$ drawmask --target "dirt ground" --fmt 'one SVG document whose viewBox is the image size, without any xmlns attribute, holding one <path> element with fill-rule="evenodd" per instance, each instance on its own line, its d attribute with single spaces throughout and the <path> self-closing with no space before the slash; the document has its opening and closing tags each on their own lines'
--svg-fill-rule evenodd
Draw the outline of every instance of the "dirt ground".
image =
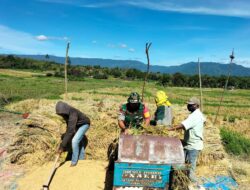
<svg viewBox="0 0 250 190">
<path fill-rule="evenodd" d="M 105 186 L 106 170 L 107 162 L 103 161 L 91 160 L 83 160 L 78 162 L 77 166 L 74 167 L 70 167 L 70 162 L 66 162 L 57 169 L 52 181 L 50 185 L 50 190 L 70 190 L 77 189 L 100 190 L 106 190 Z M 53 163 L 49 163 L 30 172 L 23 178 L 20 179 L 19 183 L 18 190 L 40 190 L 43 184 L 46 182 L 49 175 L 52 167 L 53 167 Z M 74 176 L 73 178 L 69 176 Z"/>
<path fill-rule="evenodd" d="M 9 160 L 9 156 L 7 152 L 7 147 L 11 144 L 12 140 L 17 132 L 19 131 L 19 127 L 18 124 L 21 119 L 20 115 L 17 115 L 9 113 L 0 112 L 0 185 L 0 190 L 15 190 L 17 186 L 16 182 L 18 178 L 24 174 L 24 170 L 21 166 L 14 164 L 10 164 Z"/>
</svg>

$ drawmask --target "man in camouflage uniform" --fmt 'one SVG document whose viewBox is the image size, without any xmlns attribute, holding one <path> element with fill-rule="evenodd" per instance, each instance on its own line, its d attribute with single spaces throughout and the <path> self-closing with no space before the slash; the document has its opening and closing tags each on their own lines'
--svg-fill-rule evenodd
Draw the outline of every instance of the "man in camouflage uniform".
<svg viewBox="0 0 250 190">
<path fill-rule="evenodd" d="M 121 133 L 128 134 L 130 128 L 138 129 L 141 128 L 142 124 L 147 125 L 149 125 L 150 121 L 150 116 L 149 112 L 147 108 L 141 101 L 139 94 L 135 92 L 131 93 L 126 103 L 120 106 L 120 109 L 118 119 L 118 124 L 121 129 Z M 115 170 L 114 169 L 114 164 L 117 159 L 118 159 L 118 139 L 115 139 L 109 146 L 107 154 L 108 154 L 108 156 L 109 164 L 107 168 L 107 172 Z"/>
<path fill-rule="evenodd" d="M 148 108 L 142 103 L 140 97 L 138 93 L 134 92 L 132 92 L 129 97 L 126 104 L 123 104 L 120 108 L 120 110 L 118 120 L 118 124 L 121 129 L 123 133 L 128 134 L 128 129 L 130 128 L 134 128 L 139 129 L 142 125 L 144 121 L 145 126 L 149 125 L 150 121 L 150 116 Z"/>
</svg>

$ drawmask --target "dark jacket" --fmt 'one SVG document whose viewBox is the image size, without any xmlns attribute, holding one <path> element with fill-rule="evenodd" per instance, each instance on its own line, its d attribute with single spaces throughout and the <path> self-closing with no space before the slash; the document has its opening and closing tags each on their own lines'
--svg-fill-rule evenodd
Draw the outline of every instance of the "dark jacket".
<svg viewBox="0 0 250 190">
<path fill-rule="evenodd" d="M 71 141 L 75 133 L 78 129 L 79 127 L 83 125 L 88 124 L 90 125 L 90 119 L 83 113 L 69 105 L 63 102 L 59 101 L 56 105 L 56 114 L 57 114 L 63 117 L 67 124 L 67 129 L 65 134 L 60 145 L 60 148 L 64 150 L 69 142 Z"/>
</svg>

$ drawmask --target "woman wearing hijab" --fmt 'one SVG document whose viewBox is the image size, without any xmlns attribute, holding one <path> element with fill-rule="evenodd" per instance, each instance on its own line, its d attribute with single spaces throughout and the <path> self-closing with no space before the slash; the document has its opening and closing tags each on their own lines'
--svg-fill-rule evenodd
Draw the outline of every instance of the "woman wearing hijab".
<svg viewBox="0 0 250 190">
<path fill-rule="evenodd" d="M 153 122 L 150 123 L 153 124 L 158 125 L 171 126 L 172 124 L 172 118 L 173 120 L 171 104 L 168 99 L 168 97 L 164 91 L 157 91 L 156 95 L 155 96 L 155 101 L 157 108 L 155 112 L 155 117 Z"/>
</svg>

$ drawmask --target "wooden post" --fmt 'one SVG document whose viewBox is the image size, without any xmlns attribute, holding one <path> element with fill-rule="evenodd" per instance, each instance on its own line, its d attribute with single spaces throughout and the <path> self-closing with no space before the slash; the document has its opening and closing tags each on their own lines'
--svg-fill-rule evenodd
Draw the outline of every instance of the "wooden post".
<svg viewBox="0 0 250 190">
<path fill-rule="evenodd" d="M 145 54 L 146 52 L 147 60 L 147 70 L 145 74 L 144 81 L 142 89 L 142 103 L 144 100 L 144 93 L 146 81 L 149 73 L 150 60 L 149 57 L 149 49 L 152 43 L 146 43 Z"/>
<path fill-rule="evenodd" d="M 67 72 L 68 58 L 68 52 L 70 44 L 70 42 L 68 42 L 67 45 L 66 50 L 65 65 L 65 93 L 64 100 L 67 100 L 67 90 L 68 92 L 67 84 L 68 86 Z"/>
<path fill-rule="evenodd" d="M 202 94 L 202 88 L 201 73 L 200 64 L 200 60 L 198 57 L 198 65 L 199 75 L 199 79 L 200 93 L 200 107 L 201 111 L 203 111 L 203 107 Z"/>
<path fill-rule="evenodd" d="M 224 88 L 224 89 L 221 96 L 220 101 L 215 117 L 213 124 L 215 125 L 217 120 L 217 118 L 219 114 L 220 108 L 223 101 L 224 95 L 226 91 L 228 85 L 229 77 L 230 79 L 231 68 L 233 61 L 234 57 L 235 59 L 234 54 L 234 50 L 233 48 L 232 53 L 230 56 L 230 60 L 231 60 L 229 65 L 228 68 L 228 73 Z"/>
</svg>

